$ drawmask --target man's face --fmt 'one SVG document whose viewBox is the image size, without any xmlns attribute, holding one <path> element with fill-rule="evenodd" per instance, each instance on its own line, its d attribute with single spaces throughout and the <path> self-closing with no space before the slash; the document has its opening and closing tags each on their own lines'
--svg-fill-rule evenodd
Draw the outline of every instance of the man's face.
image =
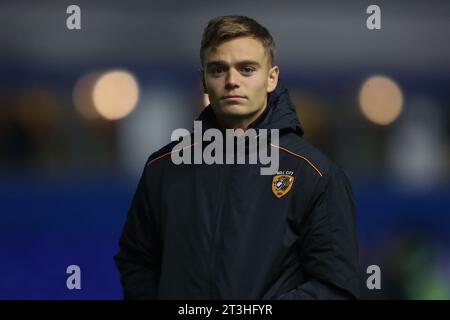
<svg viewBox="0 0 450 320">
<path fill-rule="evenodd" d="M 213 48 L 207 49 L 205 53 L 205 69 L 202 73 L 202 77 L 205 93 L 208 93 L 210 102 L 217 116 L 226 123 L 246 123 L 247 125 L 254 120 L 263 112 L 267 103 L 267 93 L 272 91 L 276 88 L 278 77 L 278 67 L 269 67 L 269 59 L 263 46 L 260 41 L 249 37 L 241 37 L 226 41 Z"/>
</svg>

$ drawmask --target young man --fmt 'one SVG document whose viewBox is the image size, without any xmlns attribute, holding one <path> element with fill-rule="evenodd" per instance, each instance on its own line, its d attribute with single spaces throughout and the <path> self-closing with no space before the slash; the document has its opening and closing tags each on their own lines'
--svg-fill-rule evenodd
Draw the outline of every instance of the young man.
<svg viewBox="0 0 450 320">
<path fill-rule="evenodd" d="M 287 90 L 278 83 L 279 69 L 274 63 L 275 44 L 269 32 L 254 20 L 241 16 L 225 16 L 211 19 L 204 32 L 200 52 L 202 69 L 201 76 L 204 90 L 211 102 L 198 117 L 204 131 L 210 128 L 225 129 L 276 129 L 279 133 L 279 142 L 269 141 L 271 152 L 279 152 L 279 171 L 272 175 L 260 175 L 260 164 L 174 164 L 171 155 L 193 151 L 192 144 L 180 151 L 172 143 L 151 155 L 146 165 L 131 204 L 119 244 L 120 248 L 115 258 L 121 277 L 125 299 L 336 299 L 357 298 L 359 294 L 359 268 L 357 243 L 355 233 L 355 208 L 350 183 L 343 171 L 302 138 L 303 132 Z"/>
</svg>

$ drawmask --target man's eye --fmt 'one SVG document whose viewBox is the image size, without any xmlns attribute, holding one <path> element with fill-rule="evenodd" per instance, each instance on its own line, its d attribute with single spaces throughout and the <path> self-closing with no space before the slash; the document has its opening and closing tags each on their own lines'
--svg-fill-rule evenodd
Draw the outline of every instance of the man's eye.
<svg viewBox="0 0 450 320">
<path fill-rule="evenodd" d="M 254 68 L 250 67 L 243 67 L 241 70 L 242 72 L 246 74 L 250 74 L 254 72 L 255 70 Z"/>
<path fill-rule="evenodd" d="M 213 74 L 219 74 L 224 72 L 225 71 L 224 68 L 219 67 L 215 67 L 217 68 L 214 68 L 211 70 Z"/>
</svg>

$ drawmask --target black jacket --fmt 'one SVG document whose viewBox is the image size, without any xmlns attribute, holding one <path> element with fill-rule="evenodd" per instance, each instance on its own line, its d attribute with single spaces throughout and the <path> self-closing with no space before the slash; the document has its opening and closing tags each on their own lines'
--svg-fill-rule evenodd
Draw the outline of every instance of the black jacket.
<svg viewBox="0 0 450 320">
<path fill-rule="evenodd" d="M 272 146 L 279 151 L 279 170 L 291 173 L 286 178 L 260 175 L 260 164 L 209 165 L 203 164 L 173 164 L 170 157 L 175 141 L 151 155 L 145 167 L 129 210 L 119 243 L 120 248 L 114 259 L 120 272 L 125 298 L 190 299 L 326 299 L 357 298 L 359 294 L 359 273 L 358 250 L 355 232 L 355 207 L 350 183 L 343 171 L 302 138 L 303 132 L 287 90 L 280 86 L 268 96 L 268 106 L 261 116 L 252 124 L 252 128 L 280 129 L 279 146 Z M 218 126 L 212 109 L 209 105 L 199 116 L 204 129 Z M 281 197 L 276 196 L 276 186 L 280 187 Z"/>
</svg>

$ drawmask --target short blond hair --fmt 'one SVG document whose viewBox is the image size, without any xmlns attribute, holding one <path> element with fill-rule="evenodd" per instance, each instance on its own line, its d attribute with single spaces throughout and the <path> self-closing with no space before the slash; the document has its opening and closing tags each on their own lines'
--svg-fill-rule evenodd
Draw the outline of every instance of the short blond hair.
<svg viewBox="0 0 450 320">
<path fill-rule="evenodd" d="M 275 50 L 275 43 L 272 36 L 267 29 L 251 18 L 245 16 L 233 15 L 221 16 L 211 19 L 208 23 L 203 32 L 200 51 L 200 56 L 201 66 L 204 67 L 204 54 L 207 49 L 218 45 L 225 41 L 240 37 L 251 37 L 260 41 L 265 49 L 268 57 L 270 66 L 274 66 Z"/>
</svg>

